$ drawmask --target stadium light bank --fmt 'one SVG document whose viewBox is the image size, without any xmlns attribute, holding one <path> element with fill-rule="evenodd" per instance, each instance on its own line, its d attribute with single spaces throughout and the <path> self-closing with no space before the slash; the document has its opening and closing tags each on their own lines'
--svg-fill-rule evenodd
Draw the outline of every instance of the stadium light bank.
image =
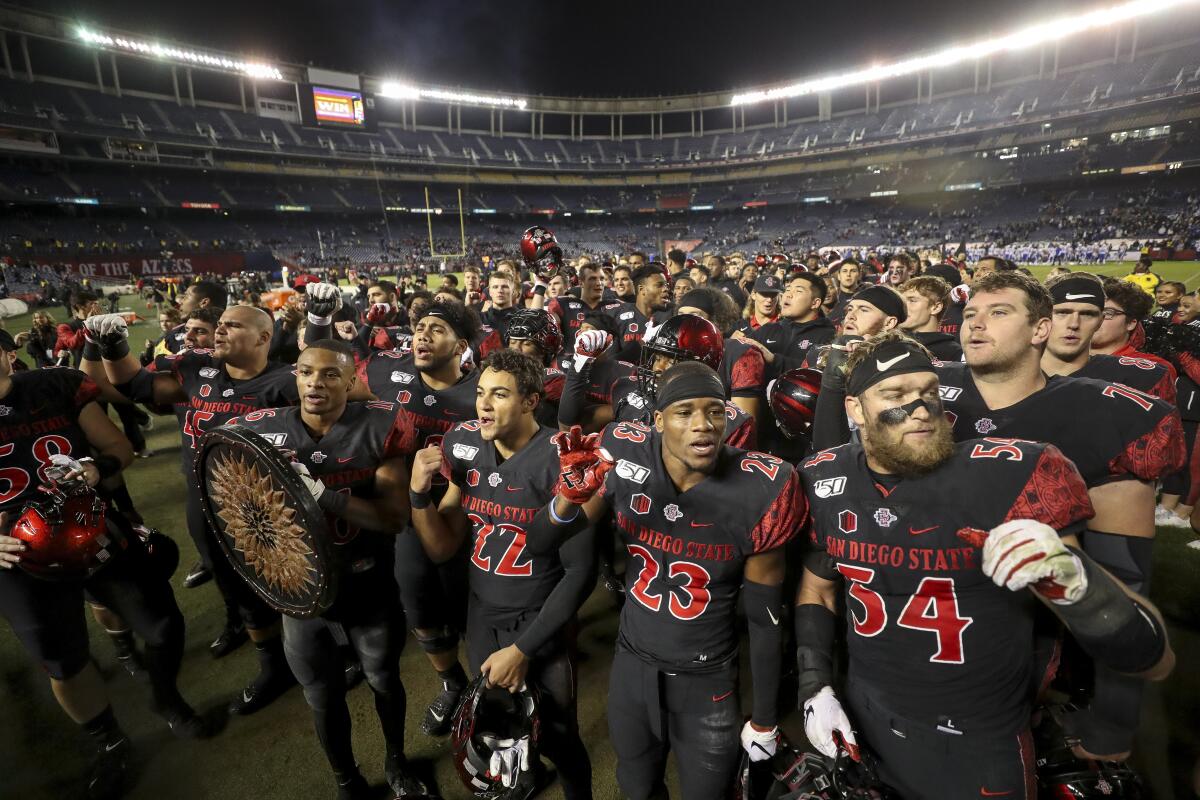
<svg viewBox="0 0 1200 800">
<path fill-rule="evenodd" d="M 478 106 L 505 108 L 525 109 L 527 105 L 526 99 L 501 96 L 486 95 L 429 88 L 421 88 L 395 82 L 390 81 L 382 83 L 379 96 L 407 100 L 432 100 Z"/>
<path fill-rule="evenodd" d="M 734 106 L 799 97 L 918 73 L 1004 52 L 1019 51 L 1088 31 L 1187 5 L 1195 5 L 1199 0 L 1132 0 L 1125 3 L 1080 14 L 1064 16 L 1020 29 L 1004 36 L 946 48 L 942 50 L 892 63 L 867 68 L 843 74 L 811 79 L 784 86 L 735 94 L 730 104 Z"/>
<path fill-rule="evenodd" d="M 77 31 L 78 38 L 89 44 L 119 49 L 135 53 L 178 61 L 182 63 L 228 70 L 242 73 L 253 78 L 284 79 L 280 69 L 268 64 L 242 61 L 161 44 L 100 33 L 81 27 Z"/>
</svg>

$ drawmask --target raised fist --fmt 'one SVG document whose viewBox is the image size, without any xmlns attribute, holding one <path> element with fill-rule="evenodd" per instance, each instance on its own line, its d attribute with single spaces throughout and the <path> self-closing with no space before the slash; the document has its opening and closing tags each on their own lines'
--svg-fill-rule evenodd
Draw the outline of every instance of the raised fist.
<svg viewBox="0 0 1200 800">
<path fill-rule="evenodd" d="M 342 298 L 340 290 L 334 284 L 324 283 L 308 283 L 306 287 L 308 320 L 313 324 L 318 325 L 331 325 L 332 317 L 342 306 Z"/>
<path fill-rule="evenodd" d="M 560 478 L 555 492 L 574 504 L 582 505 L 592 498 L 602 485 L 606 474 L 613 465 L 612 457 L 600 446 L 601 435 L 596 432 L 583 437 L 581 426 L 573 426 L 570 431 L 557 433 L 552 439 L 558 450 L 560 461 Z"/>
<path fill-rule="evenodd" d="M 996 585 L 1016 591 L 1029 587 L 1047 599 L 1065 605 L 1076 603 L 1087 591 L 1087 576 L 1080 558 L 1066 546 L 1055 529 L 1039 521 L 1026 519 L 1009 521 L 991 530 L 983 546 L 982 570 Z"/>
<path fill-rule="evenodd" d="M 84 322 L 85 336 L 98 343 L 120 339 L 124 339 L 128 337 L 127 323 L 124 316 L 120 314 L 104 314 L 89 316 Z"/>
<path fill-rule="evenodd" d="M 368 309 L 365 316 L 366 322 L 374 326 L 380 326 L 386 324 L 393 311 L 391 304 L 387 303 L 374 303 Z"/>
<path fill-rule="evenodd" d="M 577 373 L 605 352 L 612 345 L 613 337 L 608 332 L 599 330 L 589 330 L 578 334 L 575 341 L 573 365 Z"/>
</svg>

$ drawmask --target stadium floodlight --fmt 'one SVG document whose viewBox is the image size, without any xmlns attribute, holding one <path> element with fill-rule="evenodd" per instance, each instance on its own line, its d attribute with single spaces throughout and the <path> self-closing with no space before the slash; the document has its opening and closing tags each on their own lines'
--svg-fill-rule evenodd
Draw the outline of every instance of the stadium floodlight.
<svg viewBox="0 0 1200 800">
<path fill-rule="evenodd" d="M 219 56 L 156 43 L 136 40 L 121 36 L 112 36 L 80 27 L 77 32 L 79 38 L 86 43 L 135 53 L 178 61 L 182 63 L 227 70 L 241 73 L 253 78 L 283 79 L 282 71 L 272 65 L 232 59 L 224 56 Z"/>
<path fill-rule="evenodd" d="M 1199 0 L 1131 0 L 1122 4 L 1073 15 L 1068 15 L 1020 29 L 1004 36 L 946 48 L 939 51 L 888 64 L 879 65 L 843 74 L 810 79 L 784 86 L 735 94 L 730 103 L 735 106 L 797 97 L 909 75 L 1006 52 L 1024 50 L 1081 33 L 1186 5 L 1196 4 Z"/>
<path fill-rule="evenodd" d="M 492 107 L 525 109 L 528 103 L 526 99 L 428 88 L 421 88 L 397 82 L 383 82 L 379 95 L 385 97 L 409 100 L 431 100 L 469 105 Z"/>
</svg>

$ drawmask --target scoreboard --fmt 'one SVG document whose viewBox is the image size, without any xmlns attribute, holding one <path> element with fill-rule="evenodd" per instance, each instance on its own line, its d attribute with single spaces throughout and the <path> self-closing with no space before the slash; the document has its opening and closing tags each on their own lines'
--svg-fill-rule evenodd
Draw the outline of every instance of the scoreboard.
<svg viewBox="0 0 1200 800">
<path fill-rule="evenodd" d="M 300 87 L 300 109 L 303 123 L 308 126 L 334 128 L 348 130 L 375 131 L 376 127 L 373 98 L 355 90 L 305 84 Z"/>
</svg>

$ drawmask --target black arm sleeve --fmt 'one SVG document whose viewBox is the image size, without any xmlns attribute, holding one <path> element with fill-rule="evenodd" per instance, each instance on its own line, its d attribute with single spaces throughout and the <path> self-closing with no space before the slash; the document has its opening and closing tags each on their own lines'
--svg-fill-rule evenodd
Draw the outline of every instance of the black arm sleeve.
<svg viewBox="0 0 1200 800">
<path fill-rule="evenodd" d="M 154 405 L 154 382 L 156 375 L 143 367 L 131 380 L 125 383 L 115 385 L 116 390 L 133 402 L 148 404 Z"/>
<path fill-rule="evenodd" d="M 313 323 L 311 317 L 306 324 L 303 339 L 306 346 L 317 341 L 332 339 L 332 325 L 320 325 Z"/>
<path fill-rule="evenodd" d="M 794 629 L 797 646 L 798 678 L 798 708 L 825 686 L 831 686 L 833 681 L 833 656 L 836 622 L 835 614 L 823 604 L 804 603 L 794 608 Z"/>
<path fill-rule="evenodd" d="M 845 395 L 844 390 L 827 387 L 823 384 L 817 400 L 812 429 L 814 450 L 818 451 L 842 445 L 850 441 L 850 432 L 844 404 Z"/>
<path fill-rule="evenodd" d="M 518 638 L 514 644 L 528 657 L 532 657 L 573 618 L 594 584 L 595 549 L 593 528 L 589 527 L 585 532 L 570 539 L 559 548 L 559 556 L 564 570 L 564 574 L 546 599 L 533 623 Z"/>
<path fill-rule="evenodd" d="M 570 426 L 580 424 L 586 407 L 586 391 L 590 378 L 591 367 L 593 362 L 589 362 L 582 370 L 578 371 L 573 369 L 568 371 L 566 377 L 558 408 L 558 420 L 561 425 Z"/>
<path fill-rule="evenodd" d="M 747 580 L 743 586 L 743 599 L 749 630 L 750 658 L 753 682 L 753 703 L 751 721 L 760 727 L 775 727 L 778 722 L 777 707 L 782 661 L 782 631 L 779 621 L 783 614 L 783 586 L 762 584 Z"/>
<path fill-rule="evenodd" d="M 549 505 L 556 501 L 553 496 L 549 503 L 538 511 L 534 518 L 526 527 L 526 545 L 532 553 L 545 553 L 561 547 L 567 540 L 585 530 L 590 524 L 581 507 L 572 521 L 564 525 L 560 525 L 554 522 L 550 515 Z"/>
<path fill-rule="evenodd" d="M 356 355 L 360 360 L 368 358 L 371 354 L 372 348 L 372 326 L 368 325 L 363 325 L 358 327 L 356 336 L 349 342 L 354 349 Z"/>
</svg>

